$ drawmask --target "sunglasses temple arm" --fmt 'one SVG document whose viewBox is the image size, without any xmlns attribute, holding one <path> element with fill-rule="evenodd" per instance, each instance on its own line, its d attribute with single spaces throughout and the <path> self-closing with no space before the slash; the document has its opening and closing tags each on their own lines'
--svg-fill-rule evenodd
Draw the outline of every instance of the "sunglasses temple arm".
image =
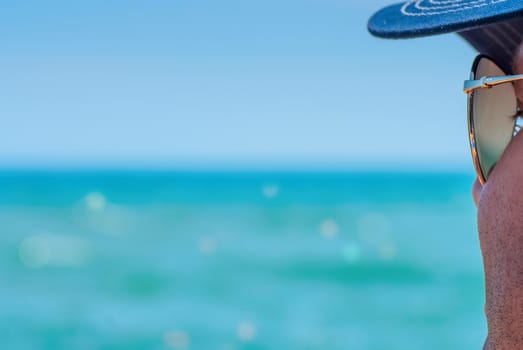
<svg viewBox="0 0 523 350">
<path fill-rule="evenodd" d="M 521 75 L 516 75 L 501 77 L 486 77 L 484 81 L 487 86 L 494 86 L 510 82 L 521 80 L 523 80 L 523 74 L 519 74 Z"/>
<path fill-rule="evenodd" d="M 464 85 L 464 89 L 463 89 L 465 93 L 469 93 L 476 89 L 481 88 L 490 88 L 499 85 L 519 80 L 523 80 L 523 74 L 518 75 L 507 76 L 495 77 L 483 77 L 478 80 L 469 80 L 465 81 Z"/>
</svg>

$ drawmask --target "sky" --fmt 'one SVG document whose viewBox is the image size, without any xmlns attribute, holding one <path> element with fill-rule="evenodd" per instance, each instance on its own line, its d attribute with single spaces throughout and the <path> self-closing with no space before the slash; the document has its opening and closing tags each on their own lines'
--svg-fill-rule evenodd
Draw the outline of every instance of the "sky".
<svg viewBox="0 0 523 350">
<path fill-rule="evenodd" d="M 466 131 L 466 97 L 461 90 L 463 80 L 467 78 L 475 52 L 455 34 L 412 40 L 384 40 L 371 37 L 366 30 L 367 19 L 376 10 L 392 2 L 377 0 L 222 0 L 125 0 L 56 1 L 14 0 L 0 3 L 0 167 L 74 167 L 301 168 L 324 169 L 389 168 L 472 169 Z"/>
</svg>

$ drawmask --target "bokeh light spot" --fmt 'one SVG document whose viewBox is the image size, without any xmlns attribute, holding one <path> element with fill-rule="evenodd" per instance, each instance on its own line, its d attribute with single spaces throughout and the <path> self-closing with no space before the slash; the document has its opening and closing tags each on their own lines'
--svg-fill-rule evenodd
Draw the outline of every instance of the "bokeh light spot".
<svg viewBox="0 0 523 350">
<path fill-rule="evenodd" d="M 339 232 L 339 226 L 335 220 L 331 219 L 325 219 L 320 225 L 320 232 L 323 237 L 328 238 L 332 238 L 336 236 Z"/>
<path fill-rule="evenodd" d="M 19 256 L 20 260 L 26 267 L 33 268 L 40 268 L 48 265 L 74 267 L 77 267 L 85 264 L 89 257 L 90 253 L 88 242 L 81 238 L 67 235 L 45 234 L 39 234 L 24 239 L 19 246 Z"/>
<path fill-rule="evenodd" d="M 190 344 L 190 340 L 189 336 L 186 332 L 178 330 L 171 330 L 173 331 L 169 331 L 164 334 L 164 338 L 165 344 L 169 347 L 173 349 L 188 349 Z"/>
<path fill-rule="evenodd" d="M 250 322 L 246 321 L 244 321 L 239 324 L 237 328 L 237 337 L 241 340 L 246 342 L 254 340 L 256 336 L 256 329 L 255 325 Z"/>
<path fill-rule="evenodd" d="M 100 211 L 106 208 L 107 202 L 105 197 L 102 193 L 98 192 L 90 192 L 85 198 L 85 203 L 88 209 L 95 211 Z"/>
<path fill-rule="evenodd" d="M 342 254 L 345 261 L 350 262 L 354 262 L 360 259 L 361 254 L 361 250 L 359 246 L 358 245 L 353 243 L 346 244 L 343 248 Z"/>
<path fill-rule="evenodd" d="M 210 255 L 216 252 L 216 242 L 213 238 L 207 237 L 202 237 L 199 241 L 199 252 L 205 255 Z"/>
<path fill-rule="evenodd" d="M 397 255 L 397 248 L 394 244 L 390 242 L 386 242 L 386 243 L 381 244 L 379 248 L 379 254 L 382 259 L 386 260 L 390 260 L 394 259 Z"/>
<path fill-rule="evenodd" d="M 264 197 L 269 199 L 277 197 L 280 191 L 279 187 L 276 185 L 267 185 L 262 188 L 262 193 Z"/>
<path fill-rule="evenodd" d="M 50 255 L 49 248 L 46 241 L 43 237 L 39 236 L 32 236 L 23 240 L 19 247 L 19 257 L 21 261 L 26 267 L 33 268 L 40 268 L 48 264 L 50 259 Z"/>
</svg>

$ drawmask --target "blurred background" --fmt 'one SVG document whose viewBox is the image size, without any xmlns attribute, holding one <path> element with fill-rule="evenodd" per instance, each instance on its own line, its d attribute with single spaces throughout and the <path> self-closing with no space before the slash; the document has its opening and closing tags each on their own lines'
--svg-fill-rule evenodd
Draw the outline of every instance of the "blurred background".
<svg viewBox="0 0 523 350">
<path fill-rule="evenodd" d="M 486 330 L 483 314 L 483 278 L 470 188 L 474 178 L 467 142 L 465 96 L 460 89 L 476 53 L 454 34 L 406 41 L 388 41 L 372 38 L 366 31 L 366 21 L 375 10 L 391 3 L 383 0 L 191 1 L 93 0 L 86 2 L 21 0 L 0 3 L 0 337 L 3 349 L 428 349 L 481 349 Z"/>
</svg>

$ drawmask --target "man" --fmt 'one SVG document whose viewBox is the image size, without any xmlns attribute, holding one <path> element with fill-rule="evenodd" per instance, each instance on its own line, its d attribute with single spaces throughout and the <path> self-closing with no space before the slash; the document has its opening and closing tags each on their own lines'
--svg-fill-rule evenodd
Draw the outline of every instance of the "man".
<svg viewBox="0 0 523 350">
<path fill-rule="evenodd" d="M 406 38 L 452 32 L 457 32 L 484 56 L 474 62 L 472 78 L 464 84 L 469 98 L 469 130 L 472 153 L 478 177 L 473 187 L 473 197 L 478 209 L 478 227 L 484 267 L 486 294 L 485 310 L 488 327 L 488 334 L 484 349 L 490 350 L 523 349 L 523 133 L 518 133 L 523 109 L 523 74 L 523 56 L 523 0 L 418 0 L 390 6 L 379 11 L 369 20 L 368 29 L 374 35 L 386 38 Z"/>
</svg>

